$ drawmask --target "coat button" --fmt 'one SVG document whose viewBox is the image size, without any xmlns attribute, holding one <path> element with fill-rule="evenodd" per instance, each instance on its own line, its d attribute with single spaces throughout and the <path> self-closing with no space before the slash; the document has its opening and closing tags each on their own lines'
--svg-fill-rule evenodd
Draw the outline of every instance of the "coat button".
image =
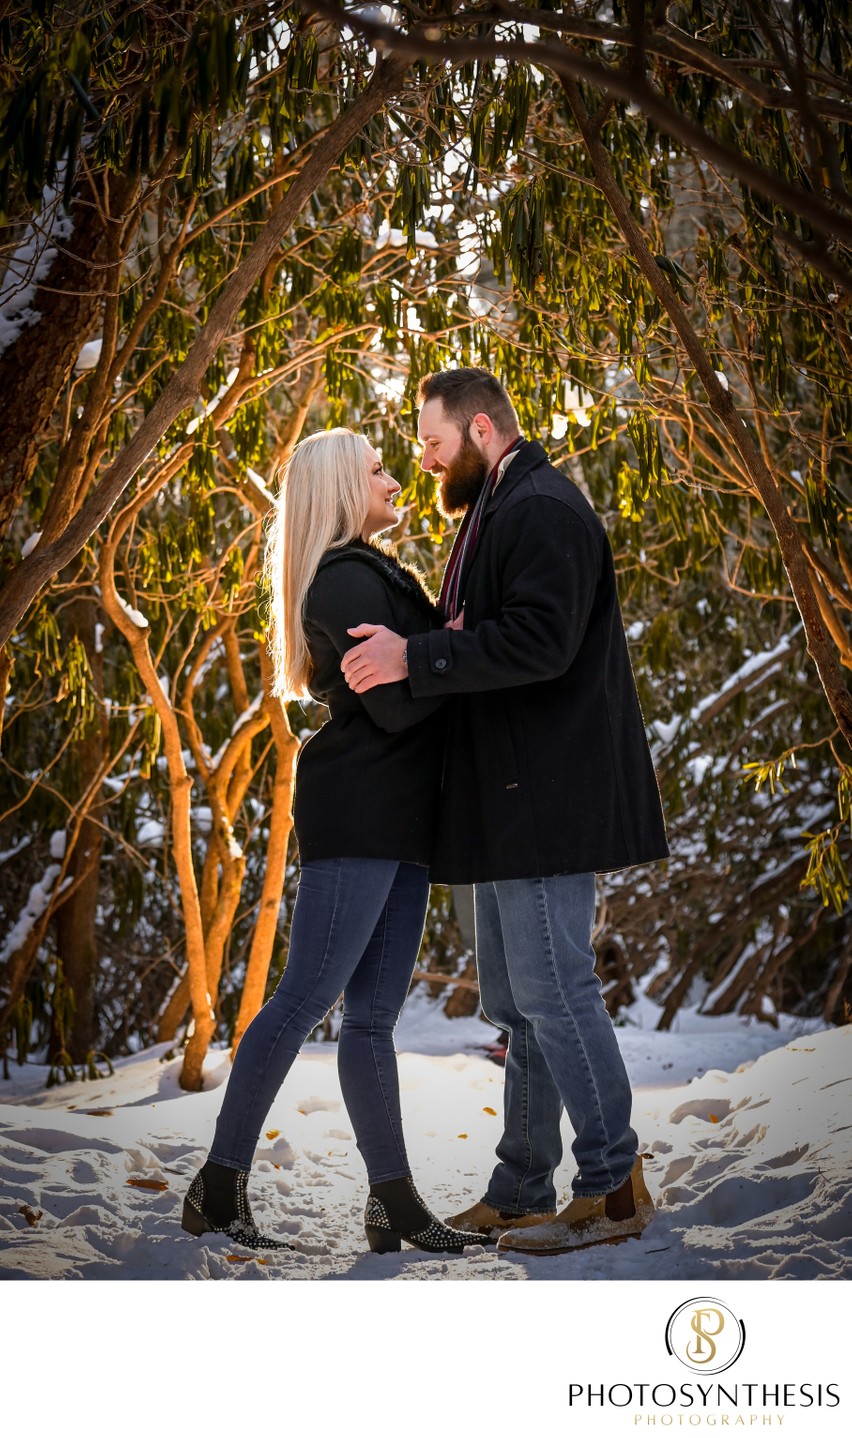
<svg viewBox="0 0 852 1438">
<path fill-rule="evenodd" d="M 447 660 L 443 658 L 438 658 L 435 662 L 434 666 L 436 670 L 440 671 L 444 670 L 447 666 Z"/>
</svg>

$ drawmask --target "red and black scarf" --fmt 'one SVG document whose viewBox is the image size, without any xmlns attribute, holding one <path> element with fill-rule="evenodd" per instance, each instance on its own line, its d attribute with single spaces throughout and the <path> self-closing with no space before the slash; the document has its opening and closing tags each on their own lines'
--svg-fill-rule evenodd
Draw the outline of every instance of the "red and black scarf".
<svg viewBox="0 0 852 1438">
<path fill-rule="evenodd" d="M 440 604 L 450 620 L 456 618 L 463 605 L 464 599 L 463 581 L 468 563 L 474 554 L 483 512 L 493 492 L 500 465 L 505 458 L 523 442 L 523 436 L 519 436 L 508 445 L 486 478 L 477 499 L 466 511 L 456 536 L 443 578 L 440 594 Z"/>
</svg>

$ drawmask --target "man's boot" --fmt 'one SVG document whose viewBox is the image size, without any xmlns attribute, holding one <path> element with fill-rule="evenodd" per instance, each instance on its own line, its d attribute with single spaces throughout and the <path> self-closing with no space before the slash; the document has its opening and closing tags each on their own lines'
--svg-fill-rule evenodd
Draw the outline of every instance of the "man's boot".
<svg viewBox="0 0 852 1438">
<path fill-rule="evenodd" d="M 510 1230 L 529 1227 L 549 1222 L 555 1218 L 555 1212 L 516 1214 L 500 1211 L 483 1201 L 479 1201 L 463 1212 L 448 1219 L 447 1224 L 454 1229 L 472 1231 L 494 1237 Z"/>
<path fill-rule="evenodd" d="M 551 1221 L 524 1232 L 506 1233 L 499 1238 L 497 1247 L 498 1253 L 513 1252 L 534 1256 L 550 1256 L 571 1252 L 599 1244 L 620 1242 L 628 1237 L 639 1237 L 654 1215 L 654 1203 L 643 1180 L 642 1155 L 638 1155 L 629 1179 L 613 1194 L 591 1197 L 576 1197 Z"/>
</svg>

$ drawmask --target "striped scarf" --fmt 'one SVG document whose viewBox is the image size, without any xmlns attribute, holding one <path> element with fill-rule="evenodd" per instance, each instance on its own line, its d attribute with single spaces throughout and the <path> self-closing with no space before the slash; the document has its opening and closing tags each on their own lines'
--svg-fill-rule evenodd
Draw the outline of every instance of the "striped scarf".
<svg viewBox="0 0 852 1438">
<path fill-rule="evenodd" d="M 474 504 L 466 511 L 454 543 L 446 568 L 440 592 L 440 605 L 450 620 L 455 619 L 463 606 L 464 597 L 462 583 L 466 562 L 473 556 L 483 513 L 493 492 L 501 464 L 506 457 L 524 441 L 522 435 L 509 444 L 488 475 Z"/>
</svg>

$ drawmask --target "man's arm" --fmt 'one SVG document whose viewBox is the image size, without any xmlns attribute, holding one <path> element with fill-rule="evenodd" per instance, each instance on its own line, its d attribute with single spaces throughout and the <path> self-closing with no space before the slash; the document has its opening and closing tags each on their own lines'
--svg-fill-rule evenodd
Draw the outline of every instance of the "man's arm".
<svg viewBox="0 0 852 1438">
<path fill-rule="evenodd" d="M 407 642 L 382 627 L 346 655 L 343 669 L 350 687 L 360 694 L 405 674 L 402 653 L 407 649 L 407 670 L 412 694 L 419 697 L 505 688 L 545 680 L 567 672 L 582 640 L 594 599 L 600 571 L 601 543 L 572 509 L 558 500 L 540 496 L 512 507 L 511 522 L 505 522 L 500 556 L 502 583 L 500 618 L 481 622 L 473 631 L 446 629 L 413 636 Z"/>
<path fill-rule="evenodd" d="M 369 643 L 358 646 L 347 651 L 342 660 L 341 668 L 351 688 L 360 693 L 373 687 L 408 678 L 407 641 L 397 634 L 383 626 L 364 623 L 346 632 L 352 637 L 369 639 Z M 463 611 L 456 618 L 446 623 L 443 628 L 459 631 L 463 628 Z"/>
</svg>

